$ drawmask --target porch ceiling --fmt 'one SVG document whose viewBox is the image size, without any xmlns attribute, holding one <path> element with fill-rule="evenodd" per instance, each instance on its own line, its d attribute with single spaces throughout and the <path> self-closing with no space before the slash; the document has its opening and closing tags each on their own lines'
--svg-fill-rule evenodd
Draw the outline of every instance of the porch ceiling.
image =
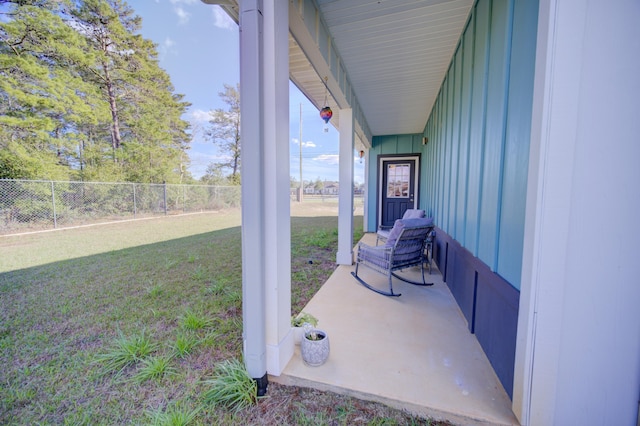
<svg viewBox="0 0 640 426">
<path fill-rule="evenodd" d="M 330 0 L 318 0 L 319 9 L 345 65 L 348 75 L 373 135 L 412 133 L 422 132 L 467 19 L 474 0 L 350 0 L 346 1 Z"/>
<path fill-rule="evenodd" d="M 468 16 L 474 0 L 316 0 L 321 16 L 327 27 L 333 44 L 339 53 L 372 135 L 419 133 L 423 131 Z M 324 102 L 325 86 L 295 40 L 290 36 L 290 78 L 317 108 L 321 108 Z M 222 6 L 233 19 L 238 20 L 237 0 L 229 0 L 233 5 Z M 340 120 L 335 107 L 331 123 L 337 126 Z M 221 0 L 202 0 L 207 3 Z M 337 106 L 330 98 L 330 106 Z"/>
</svg>

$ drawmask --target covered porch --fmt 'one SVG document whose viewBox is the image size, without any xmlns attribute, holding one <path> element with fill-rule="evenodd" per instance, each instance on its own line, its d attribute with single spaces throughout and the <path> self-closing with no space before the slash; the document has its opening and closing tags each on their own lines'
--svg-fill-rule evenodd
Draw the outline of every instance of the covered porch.
<svg viewBox="0 0 640 426">
<path fill-rule="evenodd" d="M 466 321 L 437 268 L 434 268 L 428 279 L 436 283 L 431 287 L 419 287 L 397 281 L 397 289 L 403 296 L 396 298 L 384 297 L 363 287 L 349 274 L 355 267 L 341 264 L 304 309 L 319 319 L 318 328 L 325 330 L 330 338 L 331 351 L 328 361 L 318 368 L 304 365 L 297 346 L 294 355 L 279 376 L 272 376 L 270 380 L 281 384 L 302 386 L 331 391 L 381 403 L 419 415 L 466 425 L 504 425 L 519 424 L 511 409 L 511 402 L 499 381 L 475 336 L 469 332 Z M 386 278 L 362 267 L 362 273 L 369 283 L 385 286 Z M 365 234 L 362 241 L 368 244 L 375 244 L 375 234 Z M 419 268 L 408 272 L 419 275 Z"/>
<path fill-rule="evenodd" d="M 522 424 L 633 424 L 637 423 L 640 358 L 637 270 L 639 223 L 634 215 L 640 207 L 637 194 L 640 123 L 633 114 L 639 110 L 637 54 L 639 5 L 632 1 L 599 2 L 502 0 L 348 1 L 322 0 L 201 0 L 219 4 L 240 23 L 240 73 L 242 116 L 243 313 L 245 362 L 261 393 L 267 391 L 268 377 L 294 378 L 296 357 L 290 325 L 290 276 L 288 86 L 291 79 L 319 109 L 328 101 L 340 134 L 338 254 L 339 271 L 352 268 L 354 150 L 363 151 L 366 169 L 365 231 L 375 231 L 380 214 L 385 156 L 406 155 L 419 158 L 418 192 L 408 191 L 414 206 L 425 209 L 438 228 L 437 259 L 460 309 L 452 299 L 449 326 L 458 327 L 456 355 L 479 354 L 469 358 L 480 378 L 454 367 L 458 358 L 449 355 L 446 338 L 429 346 L 424 335 L 438 334 L 438 318 L 419 317 L 438 308 L 437 302 L 452 298 L 437 284 L 421 303 L 431 307 L 402 321 L 394 309 L 421 298 L 404 289 L 403 300 L 390 301 L 339 278 L 339 291 L 329 298 L 330 281 L 309 306 L 335 339 L 332 362 L 306 380 L 352 392 L 365 392 L 362 383 L 378 378 L 379 385 L 368 387 L 389 392 L 386 402 L 415 408 L 417 395 L 429 393 L 435 416 L 453 406 L 470 411 L 462 417 L 480 420 L 475 403 L 492 416 L 485 422 L 510 423 L 509 405 Z M 438 365 L 420 387 L 400 397 L 392 394 L 394 375 L 406 368 L 410 379 L 418 378 L 418 368 Z M 370 325 L 377 335 L 388 330 L 391 342 L 355 355 L 359 369 L 342 367 Z M 487 354 L 510 398 L 490 398 L 491 369 L 482 354 Z M 594 273 L 593 265 L 608 265 L 607 290 L 603 292 L 602 277 Z M 592 224 L 606 224 L 595 251 Z M 385 355 L 394 348 L 406 353 L 411 362 L 402 362 L 399 354 Z M 323 310 L 314 312 L 324 296 Z M 399 388 L 409 390 L 409 378 Z"/>
</svg>

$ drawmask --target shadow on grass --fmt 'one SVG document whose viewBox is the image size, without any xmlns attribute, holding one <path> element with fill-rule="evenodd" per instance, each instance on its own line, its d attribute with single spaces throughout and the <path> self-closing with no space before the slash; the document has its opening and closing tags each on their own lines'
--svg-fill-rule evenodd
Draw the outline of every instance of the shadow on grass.
<svg viewBox="0 0 640 426">
<path fill-rule="evenodd" d="M 169 401 L 173 403 L 195 404 L 202 392 L 202 380 L 210 375 L 215 364 L 225 359 L 242 356 L 242 306 L 241 237 L 240 226 L 46 264 L 0 274 L 0 383 L 0 424 L 66 423 L 105 424 L 140 422 L 145 410 L 165 406 Z M 335 269 L 335 254 L 337 247 L 337 217 L 293 217 L 292 222 L 292 312 L 299 312 Z M 139 363 L 124 369 L 118 377 L 105 373 L 96 357 L 108 350 L 118 335 L 131 336 L 142 333 L 149 337 L 157 349 L 153 355 L 169 357 L 176 374 L 140 383 L 134 379 L 140 368 Z M 186 356 L 173 356 L 176 342 L 190 332 L 198 343 Z M 187 313 L 201 317 L 207 325 L 197 330 L 185 330 L 181 320 Z M 213 409 L 202 411 L 201 419 L 218 418 Z M 23 245 L 14 249 L 28 251 L 29 247 Z"/>
</svg>

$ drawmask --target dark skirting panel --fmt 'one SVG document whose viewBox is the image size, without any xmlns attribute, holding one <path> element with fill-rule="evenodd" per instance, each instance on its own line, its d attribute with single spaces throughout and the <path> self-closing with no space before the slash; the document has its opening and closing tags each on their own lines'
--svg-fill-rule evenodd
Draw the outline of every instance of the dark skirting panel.
<svg viewBox="0 0 640 426">
<path fill-rule="evenodd" d="M 474 332 L 475 318 L 475 306 L 476 276 L 475 269 L 470 262 L 470 254 L 456 242 L 453 241 L 448 244 L 447 266 L 448 274 L 446 282 L 455 298 L 460 308 L 468 323 L 469 332 Z"/>
<path fill-rule="evenodd" d="M 493 367 L 510 397 L 512 396 L 518 312 L 519 308 L 519 291 L 502 278 L 487 269 L 478 273 L 478 282 L 476 296 L 475 333 Z"/>
<path fill-rule="evenodd" d="M 513 375 L 519 303 L 519 291 L 497 274 L 491 271 L 488 266 L 481 261 L 440 229 L 436 227 L 436 242 L 434 252 L 434 259 L 443 275 L 443 279 L 450 289 L 468 323 L 469 329 L 477 338 L 507 393 L 512 398 L 513 384 Z"/>
<path fill-rule="evenodd" d="M 446 268 L 447 262 L 447 258 L 446 258 L 448 251 L 447 247 L 448 241 L 447 239 L 438 238 L 438 232 L 442 232 L 436 227 L 436 238 L 434 242 L 433 255 L 433 261 L 437 264 L 445 282 L 446 282 L 447 278 L 447 272 Z"/>
</svg>

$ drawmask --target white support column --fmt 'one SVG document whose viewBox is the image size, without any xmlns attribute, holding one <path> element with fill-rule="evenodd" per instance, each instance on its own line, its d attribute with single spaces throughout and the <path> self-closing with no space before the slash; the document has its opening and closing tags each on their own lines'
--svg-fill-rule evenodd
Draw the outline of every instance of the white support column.
<svg viewBox="0 0 640 426">
<path fill-rule="evenodd" d="M 263 115 L 265 134 L 264 157 L 263 162 L 264 172 L 263 181 L 265 240 L 264 256 L 265 260 L 265 278 L 267 372 L 272 375 L 279 375 L 293 355 L 294 345 L 290 322 L 291 310 L 291 274 L 289 174 L 289 85 L 288 16 L 289 6 L 287 0 L 265 0 L 263 10 L 264 18 L 264 100 Z"/>
<path fill-rule="evenodd" d="M 354 162 L 353 154 L 354 150 L 354 134 L 353 109 L 340 109 L 340 116 L 339 141 L 339 183 L 338 236 L 338 241 L 337 264 L 350 265 L 353 263 L 353 198 Z"/>
<path fill-rule="evenodd" d="M 364 171 L 364 182 L 363 205 L 363 232 L 367 232 L 368 228 L 369 214 L 368 202 L 369 196 L 369 169 L 370 165 L 369 156 L 370 152 L 369 148 L 365 148 L 364 163 L 365 166 Z"/>
<path fill-rule="evenodd" d="M 265 395 L 267 384 L 266 360 L 264 264 L 265 266 L 265 236 L 263 179 L 264 175 L 263 163 L 264 159 L 263 82 L 263 25 L 262 0 L 243 0 L 240 5 L 240 95 L 242 120 L 241 135 L 243 146 L 241 155 L 242 165 L 242 265 L 243 295 L 243 348 L 245 364 L 251 377 L 257 380 L 259 386 L 258 395 Z"/>
</svg>

